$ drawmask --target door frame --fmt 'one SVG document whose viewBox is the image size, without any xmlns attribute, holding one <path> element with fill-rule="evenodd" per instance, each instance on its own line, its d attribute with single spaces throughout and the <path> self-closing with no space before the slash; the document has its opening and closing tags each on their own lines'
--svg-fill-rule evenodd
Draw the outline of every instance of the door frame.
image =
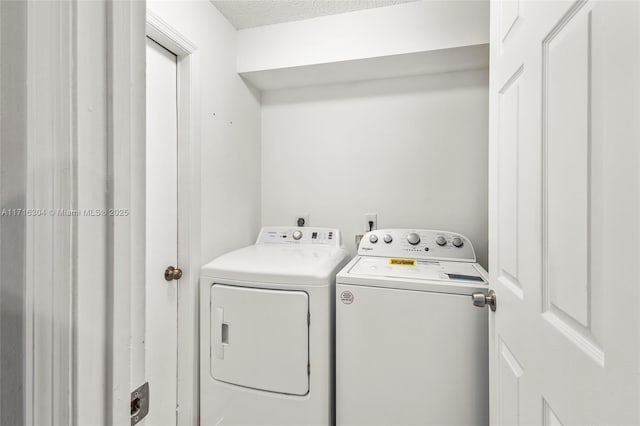
<svg viewBox="0 0 640 426">
<path fill-rule="evenodd" d="M 145 1 L 97 0 L 93 2 L 55 0 L 46 4 L 16 3 L 1 9 L 0 22 L 16 24 L 3 26 L 3 35 L 10 34 L 16 39 L 13 66 L 3 70 L 3 81 L 29 82 L 30 92 L 41 86 L 48 89 L 27 94 L 24 84 L 12 85 L 12 101 L 7 111 L 23 119 L 1 122 L 2 132 L 13 132 L 15 140 L 24 142 L 19 149 L 2 139 L 3 164 L 17 166 L 15 192 L 0 194 L 1 199 L 11 196 L 16 207 L 62 208 L 95 212 L 89 217 L 71 215 L 64 227 L 56 228 L 51 220 L 40 219 L 36 237 L 50 243 L 35 244 L 34 218 L 15 222 L 16 238 L 8 241 L 16 258 L 2 257 L 0 267 L 3 272 L 16 271 L 16 283 L 23 284 L 24 316 L 18 321 L 27 329 L 15 357 L 24 355 L 25 387 L 22 392 L 14 392 L 16 413 L 27 424 L 41 423 L 68 424 L 85 423 L 130 424 L 130 392 L 145 381 L 144 363 L 145 229 L 145 33 Z M 195 46 L 152 16 L 152 25 L 174 49 L 182 48 L 179 65 L 181 75 L 180 170 L 181 211 L 189 212 L 181 218 L 184 238 L 179 248 L 185 275 L 179 296 L 182 315 L 179 371 L 183 371 L 178 388 L 179 423 L 197 424 L 197 300 L 200 245 L 200 167 L 196 109 Z M 37 152 L 41 163 L 27 161 L 27 152 L 37 148 L 31 144 L 40 133 L 53 142 L 47 151 Z M 45 286 L 55 285 L 55 297 L 31 300 L 43 284 L 37 277 L 46 276 Z M 27 96 L 38 96 L 32 107 L 41 109 L 27 110 Z M 127 211 L 123 217 L 106 214 L 108 210 Z M 44 64 L 50 72 L 44 78 L 39 72 Z M 34 386 L 45 383 L 43 392 L 34 392 Z M 97 374 L 81 374 L 81 368 L 89 368 Z M 21 189 L 24 202 L 14 196 Z M 49 120 L 52 110 L 60 120 Z M 54 184 L 57 192 L 48 197 Z M 58 252 L 50 251 L 52 241 Z"/>
<path fill-rule="evenodd" d="M 146 36 L 150 38 L 177 56 L 178 142 L 178 264 L 183 270 L 183 275 L 177 287 L 178 311 L 178 349 L 177 406 L 177 424 L 198 425 L 199 380 L 199 364 L 199 304 L 200 236 L 200 146 L 198 134 L 197 93 L 197 47 L 172 26 L 148 9 L 146 15 Z M 144 309 L 138 319 L 144 323 L 145 317 Z M 144 352 L 137 357 L 142 357 L 140 362 L 144 363 Z M 154 409 L 152 399 L 150 409 Z"/>
</svg>

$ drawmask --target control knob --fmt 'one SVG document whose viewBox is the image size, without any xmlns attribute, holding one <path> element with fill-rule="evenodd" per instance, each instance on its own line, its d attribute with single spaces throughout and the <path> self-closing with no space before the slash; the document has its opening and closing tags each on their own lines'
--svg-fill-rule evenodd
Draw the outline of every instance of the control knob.
<svg viewBox="0 0 640 426">
<path fill-rule="evenodd" d="M 455 237 L 454 239 L 453 237 L 452 243 L 455 247 L 459 247 L 458 248 L 463 246 L 463 240 L 461 238 L 457 237 Z"/>
<path fill-rule="evenodd" d="M 436 242 L 439 246 L 443 246 L 446 245 L 447 242 L 445 237 L 443 236 L 438 236 L 436 240 Z"/>
<path fill-rule="evenodd" d="M 294 240 L 300 240 L 302 236 L 303 235 L 301 231 L 297 230 L 293 232 L 292 236 Z"/>
<path fill-rule="evenodd" d="M 389 234 L 385 234 L 383 238 L 384 242 L 387 243 L 387 244 L 392 242 L 393 240 L 392 236 Z"/>
<path fill-rule="evenodd" d="M 375 234 L 371 234 L 369 238 L 369 241 L 374 244 L 377 243 L 378 239 L 378 238 Z"/>
<path fill-rule="evenodd" d="M 420 243 L 420 238 L 418 234 L 414 232 L 413 233 L 409 233 L 407 237 L 407 241 L 412 245 L 416 245 Z"/>
</svg>

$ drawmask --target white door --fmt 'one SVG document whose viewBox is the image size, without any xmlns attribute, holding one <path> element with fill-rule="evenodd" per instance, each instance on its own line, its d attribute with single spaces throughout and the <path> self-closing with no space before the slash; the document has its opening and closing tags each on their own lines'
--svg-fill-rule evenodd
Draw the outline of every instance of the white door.
<svg viewBox="0 0 640 426">
<path fill-rule="evenodd" d="M 497 1 L 491 4 L 490 151 L 490 274 L 497 296 L 497 311 L 490 314 L 491 424 L 597 425 L 640 424 L 640 228 L 640 105 L 640 2 L 537 2 Z"/>
<path fill-rule="evenodd" d="M 214 284 L 211 290 L 211 374 L 215 379 L 236 385 L 257 389 L 295 395 L 306 395 L 309 390 L 309 326 L 308 319 L 309 309 L 308 294 L 303 291 L 278 290 L 242 287 Z"/>
<path fill-rule="evenodd" d="M 166 281 L 164 272 L 168 266 L 177 267 L 178 218 L 177 213 L 177 67 L 176 56 L 147 37 L 146 58 L 146 118 L 147 122 L 146 163 L 147 194 L 146 199 L 146 318 L 145 357 L 147 377 L 150 389 L 150 408 L 145 424 L 155 426 L 176 425 L 177 362 L 177 280 Z"/>
</svg>

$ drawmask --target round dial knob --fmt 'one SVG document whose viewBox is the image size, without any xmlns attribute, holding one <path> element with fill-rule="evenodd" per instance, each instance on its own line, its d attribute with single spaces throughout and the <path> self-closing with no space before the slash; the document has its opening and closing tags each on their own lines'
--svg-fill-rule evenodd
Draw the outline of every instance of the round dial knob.
<svg viewBox="0 0 640 426">
<path fill-rule="evenodd" d="M 369 238 L 369 241 L 374 244 L 377 243 L 378 239 L 378 238 L 375 234 L 371 234 Z"/>
<path fill-rule="evenodd" d="M 461 238 L 457 237 L 455 237 L 454 239 L 453 237 L 452 244 L 456 247 L 462 247 L 463 245 L 463 240 Z"/>
<path fill-rule="evenodd" d="M 409 233 L 407 237 L 407 241 L 412 245 L 416 245 L 420 243 L 420 238 L 418 234 L 416 233 Z"/>
<path fill-rule="evenodd" d="M 442 246 L 446 245 L 447 242 L 444 236 L 438 236 L 436 240 L 436 243 L 440 246 Z"/>
<path fill-rule="evenodd" d="M 387 244 L 392 242 L 393 240 L 392 236 L 389 234 L 385 234 L 383 238 L 384 242 L 387 243 Z"/>
<path fill-rule="evenodd" d="M 297 230 L 293 232 L 292 236 L 294 240 L 300 240 L 302 236 L 303 235 L 301 231 Z"/>
</svg>

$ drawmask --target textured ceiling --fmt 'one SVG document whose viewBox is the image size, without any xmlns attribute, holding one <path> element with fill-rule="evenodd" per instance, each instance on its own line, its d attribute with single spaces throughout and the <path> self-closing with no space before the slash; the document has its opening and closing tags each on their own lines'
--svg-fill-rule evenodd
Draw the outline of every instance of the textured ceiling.
<svg viewBox="0 0 640 426">
<path fill-rule="evenodd" d="M 273 24 L 308 19 L 321 16 L 338 14 L 357 10 L 388 6 L 411 2 L 417 0 L 211 0 L 215 6 L 229 21 L 237 29 L 241 29 Z"/>
</svg>

